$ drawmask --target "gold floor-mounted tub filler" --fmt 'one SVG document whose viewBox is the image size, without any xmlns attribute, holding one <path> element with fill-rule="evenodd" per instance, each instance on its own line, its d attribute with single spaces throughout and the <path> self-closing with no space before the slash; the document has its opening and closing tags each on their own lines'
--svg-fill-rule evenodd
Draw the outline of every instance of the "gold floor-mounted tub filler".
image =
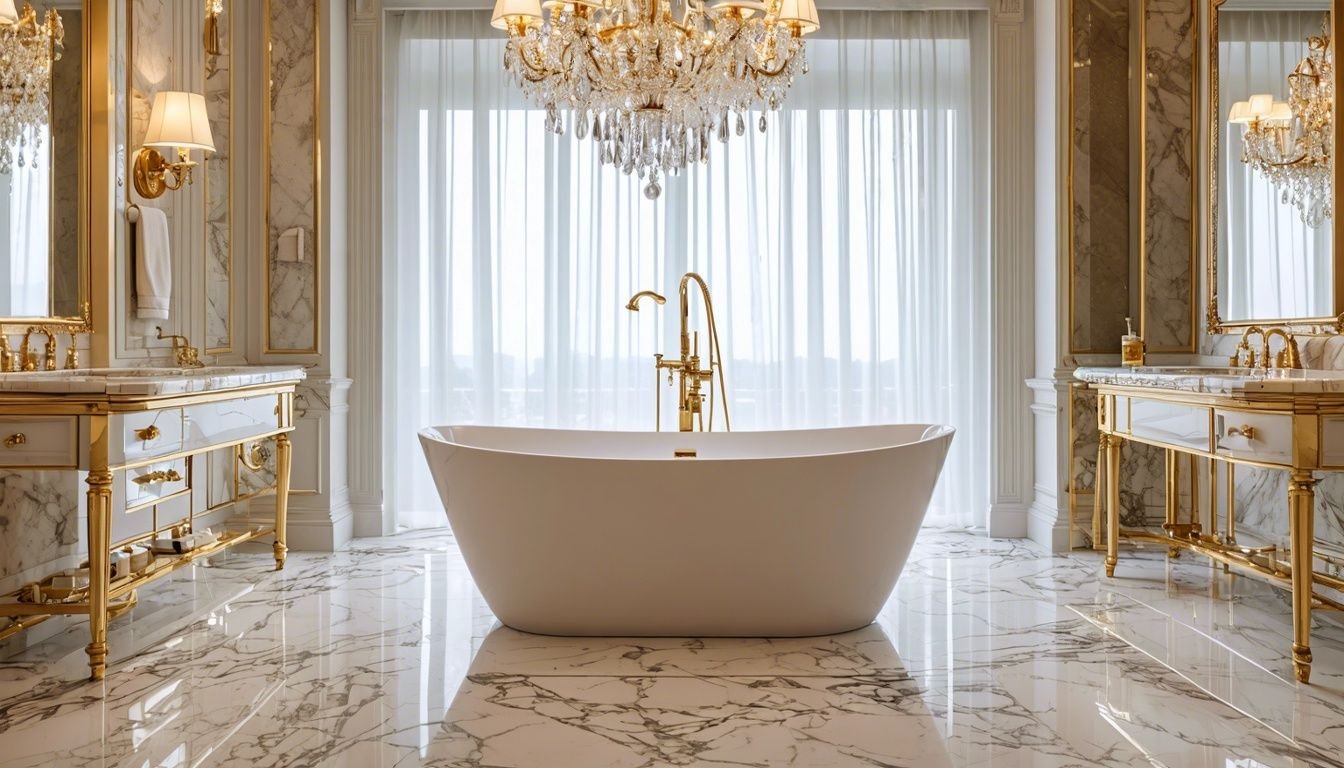
<svg viewBox="0 0 1344 768">
<path fill-rule="evenodd" d="M 655 431 L 661 431 L 661 399 L 662 371 L 667 370 L 667 384 L 672 385 L 674 371 L 678 384 L 678 430 L 684 432 L 713 430 L 715 405 L 714 382 L 717 373 L 719 396 L 722 402 L 725 431 L 731 431 L 723 363 L 717 325 L 711 295 L 705 280 L 698 273 L 690 272 L 682 276 L 679 287 L 680 321 L 680 357 L 676 360 L 667 360 L 663 354 L 655 354 Z M 705 309 L 710 348 L 708 367 L 702 368 L 702 360 L 699 353 L 699 332 L 689 332 L 689 284 L 694 281 L 699 287 Z M 653 291 L 645 290 L 637 293 L 626 303 L 626 310 L 638 312 L 640 299 L 652 298 L 658 306 L 666 303 L 665 297 Z M 708 423 L 705 418 L 706 394 L 701 387 L 708 388 Z"/>
<path fill-rule="evenodd" d="M 1099 484 L 1094 500 L 1093 541 L 1104 542 L 1106 576 L 1115 576 L 1121 539 L 1164 544 L 1173 558 L 1183 550 L 1193 550 L 1244 574 L 1256 576 L 1291 591 L 1293 612 L 1292 660 L 1296 679 L 1308 683 L 1312 664 L 1310 640 L 1312 610 L 1344 610 L 1344 604 L 1317 588 L 1344 592 L 1344 579 L 1314 569 L 1317 560 L 1331 567 L 1344 566 L 1344 560 L 1316 549 L 1314 531 L 1315 472 L 1344 470 L 1344 372 L 1301 370 L 1295 337 L 1284 329 L 1246 329 L 1232 368 L 1080 368 L 1075 375 L 1098 392 Z M 1289 552 L 1273 545 L 1250 547 L 1237 542 L 1235 476 L 1237 465 L 1288 471 Z M 1121 450 L 1130 441 L 1166 449 L 1165 520 L 1161 532 L 1120 527 Z M 1190 517 L 1181 521 L 1182 457 L 1188 459 Z M 1284 340 L 1281 352 L 1270 355 L 1269 342 L 1277 336 Z M 1253 353 L 1248 337 L 1259 334 L 1260 354 Z M 1201 498 L 1201 488 L 1207 491 L 1207 506 Z M 1220 490 L 1227 496 L 1220 505 Z"/>
</svg>

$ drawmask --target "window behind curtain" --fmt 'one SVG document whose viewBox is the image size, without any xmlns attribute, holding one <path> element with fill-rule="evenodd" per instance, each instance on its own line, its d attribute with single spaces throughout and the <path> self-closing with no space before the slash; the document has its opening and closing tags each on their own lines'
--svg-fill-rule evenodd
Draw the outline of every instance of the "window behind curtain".
<svg viewBox="0 0 1344 768">
<path fill-rule="evenodd" d="M 751 430 L 903 422 L 949 422 L 959 430 L 929 521 L 939 525 L 982 526 L 988 486 L 988 261 L 986 239 L 984 13 L 975 12 L 827 13 L 821 35 L 809 38 L 810 73 L 799 78 L 782 111 L 747 118 L 747 132 L 713 148 L 708 164 L 665 181 L 661 199 L 647 201 L 639 180 L 598 164 L 593 143 L 544 133 L 544 114 L 525 102 L 501 69 L 503 41 L 483 13 L 411 12 L 389 16 L 387 119 L 394 152 L 388 158 L 387 326 L 393 339 L 386 383 L 390 502 L 404 525 L 440 524 L 444 520 L 413 435 L 427 425 L 476 423 L 594 429 L 653 429 L 653 353 L 677 350 L 676 283 L 686 270 L 704 274 L 714 295 L 725 353 L 733 427 Z M 622 308 L 631 294 L 646 287 L 669 295 L 669 307 L 630 313 Z M 675 427 L 672 393 L 664 389 L 664 427 Z M 692 296 L 692 324 L 704 328 L 702 307 Z"/>
</svg>

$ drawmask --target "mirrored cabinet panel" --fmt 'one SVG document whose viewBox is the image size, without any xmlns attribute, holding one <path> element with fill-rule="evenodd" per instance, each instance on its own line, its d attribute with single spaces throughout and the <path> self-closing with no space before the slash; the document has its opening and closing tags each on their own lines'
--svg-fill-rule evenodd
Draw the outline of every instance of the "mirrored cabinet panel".
<svg viewBox="0 0 1344 768">
<path fill-rule="evenodd" d="M 1215 333 L 1251 323 L 1300 322 L 1332 322 L 1341 313 L 1338 270 L 1332 241 L 1331 98 L 1329 35 L 1330 7 L 1327 0 L 1215 0 L 1212 8 L 1210 136 L 1211 264 L 1210 330 Z"/>
</svg>

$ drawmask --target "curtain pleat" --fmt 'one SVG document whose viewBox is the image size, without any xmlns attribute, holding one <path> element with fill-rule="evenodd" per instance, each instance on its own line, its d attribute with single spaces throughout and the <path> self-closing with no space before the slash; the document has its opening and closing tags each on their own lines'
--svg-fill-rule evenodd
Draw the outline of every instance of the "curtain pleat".
<svg viewBox="0 0 1344 768">
<path fill-rule="evenodd" d="M 396 141 L 388 165 L 386 273 L 389 344 L 386 393 L 389 501 L 404 526 L 443 524 L 442 511 L 415 442 L 416 430 L 431 425 L 475 423 L 594 429 L 652 429 L 654 418 L 653 352 L 677 352 L 676 281 L 687 270 L 701 271 L 713 291 L 722 337 L 734 429 L 750 430 L 909 422 L 949 423 L 959 430 L 928 521 L 939 526 L 982 527 L 987 502 L 988 354 L 981 341 L 989 298 L 982 149 L 985 52 L 972 42 L 988 22 L 983 11 L 826 13 L 827 34 L 809 39 L 809 66 L 779 112 L 747 117 L 745 135 L 711 147 L 709 163 L 665 180 L 661 199 L 646 201 L 640 180 L 599 165 L 591 142 L 544 133 L 542 113 L 525 102 L 502 70 L 503 41 L 480 12 L 410 11 L 388 17 L 388 126 Z M 669 307 L 624 311 L 628 297 L 643 288 L 668 294 Z M 664 388 L 663 427 L 675 428 L 675 402 Z M 692 296 L 692 323 L 705 328 L 704 310 Z"/>
</svg>

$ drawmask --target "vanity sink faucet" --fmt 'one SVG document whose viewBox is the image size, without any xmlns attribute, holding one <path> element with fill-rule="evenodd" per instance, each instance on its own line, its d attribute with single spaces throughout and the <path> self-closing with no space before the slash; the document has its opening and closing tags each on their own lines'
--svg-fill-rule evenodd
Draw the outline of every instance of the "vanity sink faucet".
<svg viewBox="0 0 1344 768">
<path fill-rule="evenodd" d="M 192 346 L 187 337 L 182 335 L 164 335 L 162 327 L 156 327 L 157 339 L 171 341 L 176 365 L 185 368 L 199 368 L 204 367 L 204 363 L 200 361 L 198 349 Z"/>
<path fill-rule="evenodd" d="M 1234 367 L 1258 368 L 1265 371 L 1274 368 L 1285 369 L 1301 369 L 1300 351 L 1295 336 L 1289 331 L 1280 327 L 1273 327 L 1266 329 L 1254 325 L 1246 328 L 1236 349 L 1229 359 L 1230 364 Z M 1271 340 L 1277 336 L 1283 340 L 1283 346 L 1277 354 L 1271 357 Z M 1261 342 L 1259 357 L 1251 347 L 1249 340 L 1252 335 L 1258 335 Z"/>
<path fill-rule="evenodd" d="M 25 372 L 38 371 L 37 355 L 31 346 L 31 337 L 35 334 L 47 336 L 47 341 L 44 347 L 44 356 L 43 369 L 49 371 L 56 371 L 56 342 L 54 334 L 46 328 L 31 326 L 25 332 L 21 346 L 17 365 Z"/>
</svg>

